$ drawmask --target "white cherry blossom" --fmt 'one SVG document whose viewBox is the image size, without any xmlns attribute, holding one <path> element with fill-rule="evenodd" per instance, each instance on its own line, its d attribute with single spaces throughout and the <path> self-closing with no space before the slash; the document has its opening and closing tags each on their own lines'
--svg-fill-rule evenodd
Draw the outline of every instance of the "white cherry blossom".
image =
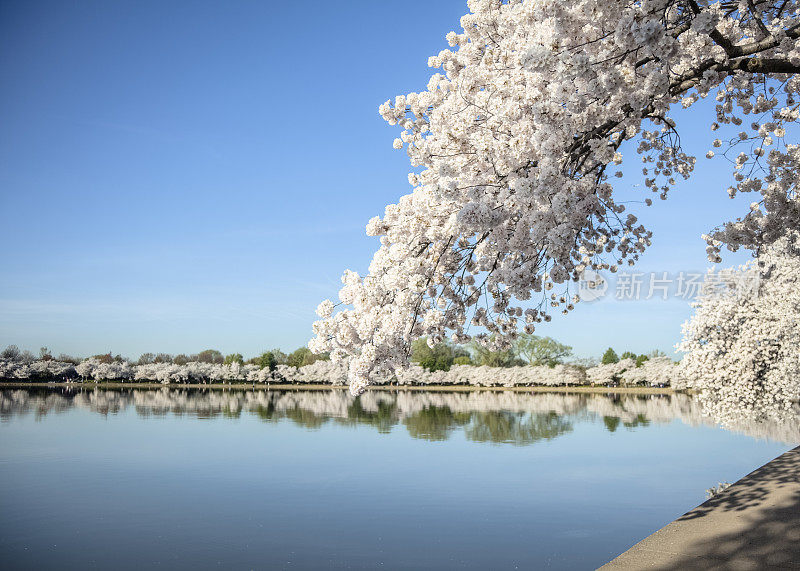
<svg viewBox="0 0 800 571">
<path fill-rule="evenodd" d="M 645 178 L 643 202 L 652 205 L 652 194 L 664 199 L 679 179 L 689 178 L 696 161 L 681 149 L 678 123 L 671 113 L 674 107 L 685 108 L 710 95 L 718 100 L 712 131 L 753 123 L 744 138 L 732 136 L 718 156 L 736 152 L 733 183 L 726 194 L 753 193 L 755 207 L 739 218 L 707 233 L 708 258 L 718 262 L 722 247 L 758 249 L 784 236 L 786 228 L 800 227 L 800 206 L 795 179 L 800 165 L 800 147 L 784 140 L 788 125 L 797 121 L 800 20 L 796 1 L 712 2 L 705 0 L 647 0 L 632 3 L 619 0 L 469 0 L 470 12 L 461 18 L 461 31 L 446 34 L 450 48 L 430 58 L 429 65 L 439 69 L 422 92 L 401 95 L 379 106 L 383 119 L 403 130 L 392 146 L 405 148 L 414 171 L 408 176 L 414 190 L 386 208 L 383 217 L 371 220 L 366 231 L 381 240 L 366 276 L 346 271 L 339 297 L 343 307 L 334 314 L 331 303 L 322 304 L 309 347 L 316 352 L 330 351 L 332 359 L 348 363 L 350 388 L 357 395 L 375 380 L 407 365 L 411 341 L 426 334 L 434 343 L 449 337 L 458 342 L 491 340 L 500 347 L 512 340 L 524 325 L 526 332 L 551 319 L 550 311 L 569 312 L 575 283 L 584 269 L 608 269 L 635 262 L 651 243 L 651 233 L 618 199 L 613 180 L 623 169 L 623 143 L 640 154 Z M 537 308 L 522 321 L 522 306 Z"/>
<path fill-rule="evenodd" d="M 756 260 L 738 269 L 711 272 L 707 275 L 703 293 L 695 303 L 696 313 L 683 325 L 683 339 L 677 349 L 687 352 L 681 363 L 682 376 L 689 387 L 700 391 L 700 397 L 709 414 L 725 425 L 734 425 L 743 418 L 778 419 L 797 415 L 797 404 L 800 399 L 800 244 L 793 234 L 764 250 Z"/>
</svg>

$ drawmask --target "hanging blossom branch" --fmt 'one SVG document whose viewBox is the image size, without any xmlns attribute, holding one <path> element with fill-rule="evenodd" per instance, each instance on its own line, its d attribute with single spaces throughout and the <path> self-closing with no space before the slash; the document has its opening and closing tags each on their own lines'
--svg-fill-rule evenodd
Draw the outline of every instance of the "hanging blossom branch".
<svg viewBox="0 0 800 571">
<path fill-rule="evenodd" d="M 384 120 L 403 129 L 393 147 L 406 148 L 414 171 L 408 177 L 414 190 L 368 223 L 367 234 L 380 237 L 381 244 L 364 278 L 350 271 L 344 273 L 339 312 L 328 299 L 319 306 L 312 351 L 330 351 L 332 359 L 349 361 L 351 391 L 361 393 L 375 376 L 407 365 L 411 340 L 426 334 L 433 345 L 448 336 L 460 344 L 474 338 L 499 348 L 515 338 L 520 327 L 530 333 L 554 311 L 570 312 L 579 300 L 573 288 L 583 269 L 615 271 L 624 264 L 632 265 L 651 243 L 651 233 L 615 199 L 613 179 L 622 176 L 621 143 L 633 140 L 642 159 L 645 191 L 665 199 L 678 178 L 689 178 L 696 161 L 681 150 L 678 124 L 668 115 L 675 103 L 687 108 L 716 89 L 717 113 L 712 129 L 728 124 L 741 125 L 743 115 L 754 115 L 753 135 L 738 139 L 755 145 L 734 159 L 734 183 L 728 195 L 749 191 L 758 197 L 747 214 L 705 235 L 709 259 L 718 260 L 722 247 L 756 249 L 781 237 L 784 228 L 800 224 L 796 177 L 799 147 L 785 143 L 786 124 L 797 121 L 800 19 L 795 1 L 707 2 L 690 0 L 578 0 L 569 3 L 556 0 L 471 0 L 459 32 L 446 34 L 451 48 L 429 59 L 429 66 L 443 70 L 431 77 L 426 91 L 399 96 L 379 107 Z"/>
</svg>

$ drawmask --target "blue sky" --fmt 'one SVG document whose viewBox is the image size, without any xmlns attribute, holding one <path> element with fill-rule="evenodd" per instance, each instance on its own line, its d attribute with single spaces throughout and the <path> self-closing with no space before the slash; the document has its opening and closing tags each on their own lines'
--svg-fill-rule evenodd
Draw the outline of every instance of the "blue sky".
<svg viewBox="0 0 800 571">
<path fill-rule="evenodd" d="M 363 233 L 366 221 L 407 191 L 408 157 L 390 147 L 398 131 L 381 121 L 377 105 L 397 94 L 424 89 L 431 72 L 426 59 L 447 46 L 444 38 L 467 9 L 463 0 L 407 1 L 400 4 L 369 1 L 330 2 L 5 2 L 0 5 L 0 222 L 0 346 L 14 343 L 24 348 L 85 355 L 108 351 L 134 357 L 145 351 L 194 352 L 210 347 L 251 355 L 271 346 L 293 349 L 307 342 L 317 302 L 337 294 L 342 269 L 365 270 L 377 242 Z M 686 150 L 697 154 L 700 169 L 667 200 L 637 214 L 655 233 L 654 244 L 642 260 L 639 271 L 701 271 L 708 267 L 700 234 L 743 208 L 724 197 L 730 170 L 722 160 L 706 161 L 710 101 L 678 114 Z M 572 345 L 580 356 L 598 355 L 609 344 L 621 349 L 670 351 L 690 310 L 685 301 L 606 301 L 585 305 L 540 331 Z M 638 170 L 634 153 L 627 154 L 631 171 Z M 742 261 L 742 255 L 725 259 L 727 264 Z"/>
</svg>

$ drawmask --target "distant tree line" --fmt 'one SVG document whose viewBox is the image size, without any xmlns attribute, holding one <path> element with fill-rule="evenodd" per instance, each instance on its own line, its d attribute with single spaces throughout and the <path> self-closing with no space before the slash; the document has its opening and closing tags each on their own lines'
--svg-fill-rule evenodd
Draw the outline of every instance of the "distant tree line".
<svg viewBox="0 0 800 571">
<path fill-rule="evenodd" d="M 25 362 L 29 363 L 37 360 L 42 361 L 49 361 L 53 360 L 68 363 L 77 364 L 82 360 L 69 355 L 62 353 L 55 358 L 47 347 L 41 347 L 39 353 L 38 357 L 28 350 L 20 350 L 17 345 L 9 345 L 0 352 L 0 359 L 5 359 L 10 361 Z"/>
<path fill-rule="evenodd" d="M 571 348 L 549 338 L 528 336 L 518 339 L 514 345 L 503 350 L 476 344 L 461 346 L 446 343 L 430 344 L 420 341 L 413 346 L 414 365 L 377 380 L 380 384 L 409 385 L 528 386 L 628 385 L 670 386 L 680 389 L 685 383 L 676 363 L 665 356 L 645 355 L 643 360 L 631 352 L 623 353 L 624 358 L 618 359 L 613 349 L 606 355 L 607 365 L 585 360 L 562 362 L 571 355 Z M 133 362 L 111 352 L 93 356 L 81 361 L 57 360 L 43 347 L 38 358 L 13 346 L 0 353 L 0 379 L 23 381 L 73 382 L 78 379 L 91 382 L 157 382 L 163 384 L 198 384 L 244 382 L 255 384 L 283 383 L 298 384 L 318 383 L 336 385 L 348 384 L 347 364 L 314 355 L 305 346 L 287 355 L 279 349 L 266 351 L 246 361 L 240 353 L 224 354 L 212 348 L 192 355 L 176 355 L 146 353 Z"/>
<path fill-rule="evenodd" d="M 522 333 L 509 349 L 493 350 L 475 341 L 467 345 L 457 345 L 447 341 L 431 345 L 426 337 L 418 339 L 412 344 L 411 361 L 430 371 L 449 371 L 453 365 L 466 365 L 500 367 L 512 367 L 525 365 L 554 367 L 560 364 L 565 364 L 572 355 L 572 348 L 552 338 Z M 207 349 L 194 354 L 144 353 L 135 361 L 110 352 L 89 357 L 105 364 L 128 362 L 132 364 L 143 365 L 163 363 L 181 365 L 193 362 L 230 365 L 234 363 L 256 365 L 261 369 L 275 370 L 279 364 L 297 368 L 330 358 L 328 354 L 315 355 L 308 347 L 303 346 L 288 354 L 277 348 L 265 351 L 247 360 L 239 353 L 224 354 L 217 349 Z M 46 361 L 53 360 L 77 365 L 82 359 L 61 353 L 55 358 L 47 347 L 41 347 L 38 357 L 28 350 L 21 350 L 15 345 L 9 345 L 0 354 L 0 358 L 20 362 Z M 619 354 L 610 346 L 601 357 L 600 363 L 604 365 L 617 363 L 626 359 L 633 359 L 639 368 L 648 359 L 667 356 L 658 350 L 645 354 L 639 354 L 629 351 Z M 588 369 L 597 364 L 596 359 L 570 359 L 569 364 Z"/>
<path fill-rule="evenodd" d="M 467 345 L 455 345 L 447 341 L 430 346 L 427 336 L 417 340 L 412 345 L 411 361 L 432 372 L 437 370 L 448 371 L 452 365 L 468 365 L 498 367 L 509 367 L 526 365 L 554 367 L 564 363 L 565 359 L 572 355 L 572 348 L 549 337 L 543 337 L 531 334 L 521 334 L 510 349 L 495 350 L 475 341 Z"/>
<path fill-rule="evenodd" d="M 637 368 L 642 366 L 643 363 L 648 360 L 654 358 L 666 357 L 665 353 L 659 350 L 655 350 L 645 354 L 639 354 L 629 351 L 625 351 L 619 357 L 613 348 L 609 347 L 602 356 L 601 360 L 601 364 L 605 365 L 618 363 L 623 360 L 628 359 L 632 359 L 635 363 Z"/>
<path fill-rule="evenodd" d="M 598 360 L 590 358 L 572 358 L 572 347 L 551 338 L 529 334 L 521 334 L 509 349 L 501 350 L 493 350 L 486 346 L 474 341 L 466 345 L 456 345 L 448 341 L 430 345 L 427 337 L 420 338 L 412 343 L 411 361 L 431 372 L 438 371 L 449 371 L 453 365 L 466 365 L 500 367 L 513 367 L 526 365 L 554 367 L 561 364 L 568 364 L 585 369 L 597 366 Z M 641 354 L 626 350 L 619 355 L 610 346 L 601 357 L 600 364 L 615 364 L 630 358 L 638 369 L 648 359 L 667 357 L 664 352 L 657 350 Z"/>
<path fill-rule="evenodd" d="M 195 354 L 181 354 L 173 355 L 165 353 L 144 353 L 136 360 L 131 360 L 119 354 L 115 355 L 111 352 L 89 356 L 101 364 L 119 363 L 126 362 L 137 365 L 160 364 L 158 363 L 182 365 L 192 362 L 229 365 L 236 363 L 243 365 L 247 364 L 258 365 L 261 369 L 268 368 L 272 371 L 279 365 L 285 365 L 297 368 L 322 360 L 329 360 L 329 354 L 314 354 L 306 347 L 301 347 L 288 354 L 279 349 L 271 349 L 247 360 L 239 353 L 233 353 L 226 355 L 215 349 L 207 349 Z M 66 363 L 78 364 L 83 360 L 63 353 L 54 358 L 48 347 L 41 347 L 38 357 L 28 350 L 21 350 L 15 345 L 10 345 L 0 352 L 0 358 L 11 361 L 30 363 L 36 361 L 48 361 L 53 360 Z"/>
</svg>

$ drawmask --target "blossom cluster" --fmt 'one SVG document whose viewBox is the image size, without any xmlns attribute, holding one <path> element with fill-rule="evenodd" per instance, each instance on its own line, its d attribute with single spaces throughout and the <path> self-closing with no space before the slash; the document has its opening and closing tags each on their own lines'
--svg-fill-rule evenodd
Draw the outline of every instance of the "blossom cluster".
<svg viewBox="0 0 800 571">
<path fill-rule="evenodd" d="M 0 358 L 0 379 L 17 379 L 22 380 L 43 379 L 47 380 L 52 379 L 59 379 L 61 380 L 71 378 L 77 375 L 75 366 L 71 363 L 52 360 L 41 360 L 29 362 Z"/>
<path fill-rule="evenodd" d="M 651 233 L 615 196 L 614 177 L 622 177 L 623 145 L 627 140 L 641 157 L 647 206 L 653 196 L 665 199 L 677 180 L 689 178 L 696 161 L 681 149 L 677 122 L 669 115 L 673 107 L 688 107 L 713 92 L 719 104 L 712 129 L 739 127 L 749 115 L 752 129 L 724 143 L 728 148 L 748 147 L 736 157 L 731 196 L 748 191 L 756 196 L 749 214 L 708 234 L 708 256 L 716 261 L 723 246 L 755 248 L 777 240 L 786 228 L 800 225 L 800 205 L 795 184 L 800 148 L 784 142 L 787 125 L 798 120 L 797 98 L 800 58 L 798 5 L 775 0 L 751 3 L 597 0 L 469 0 L 470 13 L 461 18 L 461 31 L 446 34 L 451 47 L 430 58 L 429 65 L 442 71 L 432 76 L 425 91 L 398 96 L 379 107 L 384 120 L 403 129 L 393 146 L 407 151 L 413 170 L 408 177 L 413 190 L 368 223 L 366 232 L 381 239 L 366 276 L 346 270 L 337 305 L 328 299 L 320 304 L 310 347 L 314 352 L 330 351 L 332 359 L 347 362 L 350 388 L 356 395 L 377 378 L 407 365 L 412 340 L 425 335 L 434 345 L 449 336 L 457 344 L 473 338 L 502 348 L 523 329 L 530 333 L 554 311 L 569 313 L 580 299 L 573 286 L 584 269 L 616 271 L 635 262 L 651 243 Z"/>
<path fill-rule="evenodd" d="M 739 268 L 708 273 L 708 287 L 695 303 L 695 315 L 683 325 L 683 340 L 676 348 L 686 352 L 680 368 L 690 387 L 701 391 L 700 398 L 709 412 L 725 424 L 735 423 L 743 416 L 758 418 L 781 418 L 797 414 L 796 404 L 800 398 L 800 244 L 793 233 L 763 251 L 755 260 Z M 758 291 L 737 288 L 743 274 L 760 274 Z M 728 288 L 721 288 L 719 283 L 728 283 Z"/>
</svg>

